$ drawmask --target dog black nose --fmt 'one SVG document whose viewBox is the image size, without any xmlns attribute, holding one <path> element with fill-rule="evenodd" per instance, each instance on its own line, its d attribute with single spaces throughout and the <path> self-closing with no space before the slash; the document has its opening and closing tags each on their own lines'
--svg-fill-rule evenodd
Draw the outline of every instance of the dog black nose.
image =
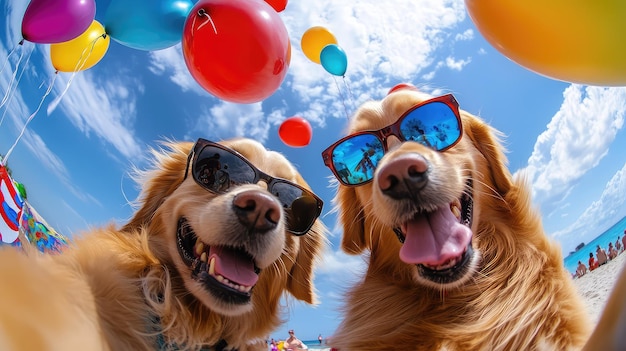
<svg viewBox="0 0 626 351">
<path fill-rule="evenodd" d="M 425 187 L 428 182 L 428 175 L 429 165 L 422 155 L 415 153 L 410 153 L 398 157 L 392 160 L 379 169 L 377 181 L 379 187 L 384 194 L 395 199 L 411 198 L 418 192 Z"/>
<path fill-rule="evenodd" d="M 248 190 L 236 195 L 233 200 L 233 209 L 241 224 L 258 233 L 264 233 L 275 228 L 281 217 L 280 206 L 278 202 L 272 196 L 265 192 L 258 190 Z"/>
</svg>

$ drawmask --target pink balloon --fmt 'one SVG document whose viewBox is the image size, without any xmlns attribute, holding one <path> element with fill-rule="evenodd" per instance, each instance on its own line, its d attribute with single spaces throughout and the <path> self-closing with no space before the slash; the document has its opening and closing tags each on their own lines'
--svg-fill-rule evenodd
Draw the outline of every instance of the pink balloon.
<svg viewBox="0 0 626 351">
<path fill-rule="evenodd" d="M 25 12 L 22 22 L 22 37 L 26 40 L 36 43 L 58 43 L 68 41 L 77 37 L 86 31 L 95 18 L 96 7 L 95 0 L 31 0 Z"/>
</svg>

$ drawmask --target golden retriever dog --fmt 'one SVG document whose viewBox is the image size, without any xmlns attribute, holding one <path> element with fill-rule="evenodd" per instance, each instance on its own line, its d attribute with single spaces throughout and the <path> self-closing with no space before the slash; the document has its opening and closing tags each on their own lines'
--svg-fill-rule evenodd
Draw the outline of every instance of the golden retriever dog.
<svg viewBox="0 0 626 351">
<path fill-rule="evenodd" d="M 309 304 L 317 302 L 313 282 L 314 266 L 325 244 L 325 228 L 319 220 L 322 204 L 293 166 L 280 153 L 268 151 L 258 142 L 242 138 L 216 143 L 201 139 L 194 144 L 187 142 L 166 142 L 162 150 L 154 150 L 155 166 L 149 171 L 139 172 L 142 189 L 138 202 L 139 207 L 131 219 L 118 230 L 113 226 L 91 231 L 80 236 L 60 255 L 25 254 L 12 249 L 0 251 L 0 312 L 0 350 L 182 350 L 267 350 L 266 336 L 281 324 L 280 299 L 286 293 Z"/>
<path fill-rule="evenodd" d="M 348 291 L 344 317 L 329 345 L 342 351 L 392 350 L 579 350 L 589 336 L 588 315 L 569 274 L 564 267 L 561 248 L 545 235 L 539 214 L 531 205 L 531 192 L 523 177 L 513 178 L 508 169 L 499 133 L 479 118 L 459 109 L 458 103 L 451 94 L 433 98 L 413 87 L 392 90 L 382 101 L 370 101 L 360 107 L 349 123 L 348 134 L 323 152 L 324 163 L 331 168 L 339 183 L 335 202 L 343 228 L 342 249 L 349 254 L 368 253 L 368 266 L 363 278 Z"/>
</svg>

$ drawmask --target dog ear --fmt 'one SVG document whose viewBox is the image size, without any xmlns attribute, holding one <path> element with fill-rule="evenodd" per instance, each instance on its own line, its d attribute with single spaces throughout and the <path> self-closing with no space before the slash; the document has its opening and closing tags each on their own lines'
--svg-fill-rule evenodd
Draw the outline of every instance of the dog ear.
<svg viewBox="0 0 626 351">
<path fill-rule="evenodd" d="M 287 279 L 287 290 L 295 297 L 310 304 L 316 303 L 316 297 L 314 289 L 313 280 L 314 275 L 313 269 L 316 260 L 319 256 L 324 244 L 326 230 L 323 224 L 318 220 L 309 232 L 300 237 L 300 245 L 293 265 Z"/>
<path fill-rule="evenodd" d="M 512 177 L 510 172 L 507 167 L 508 162 L 504 153 L 504 148 L 501 143 L 502 133 L 491 127 L 480 118 L 462 111 L 463 121 L 466 135 L 471 139 L 474 145 L 481 153 L 484 157 L 490 170 L 489 175 L 491 178 L 491 182 L 500 195 L 506 194 L 512 186 Z"/>
<path fill-rule="evenodd" d="M 340 221 L 343 227 L 342 244 L 342 249 L 347 253 L 357 255 L 367 248 L 367 244 L 365 238 L 365 221 L 362 208 L 356 194 L 356 190 L 352 188 L 340 186 L 337 196 L 337 204 L 339 209 Z"/>
<path fill-rule="evenodd" d="M 152 150 L 153 162 L 153 169 L 146 171 L 135 170 L 133 177 L 137 183 L 142 185 L 141 195 L 137 202 L 139 207 L 129 222 L 122 227 L 122 231 L 132 231 L 148 224 L 153 218 L 155 213 L 168 196 L 172 194 L 183 181 L 185 176 L 185 166 L 187 162 L 188 155 L 193 145 L 192 143 L 178 143 L 165 141 L 163 144 L 164 148 L 159 150 Z"/>
</svg>

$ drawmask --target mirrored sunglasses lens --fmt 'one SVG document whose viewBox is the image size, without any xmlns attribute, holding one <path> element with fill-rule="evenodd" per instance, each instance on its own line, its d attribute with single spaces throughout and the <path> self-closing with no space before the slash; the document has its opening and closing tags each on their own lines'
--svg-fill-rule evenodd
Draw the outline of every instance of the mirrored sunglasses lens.
<svg viewBox="0 0 626 351">
<path fill-rule="evenodd" d="M 455 143 L 459 138 L 461 133 L 459 122 L 454 112 L 449 106 L 442 102 L 432 102 L 421 106 L 410 112 L 403 120 L 400 127 L 402 133 L 405 140 L 410 141 L 415 141 L 432 148 L 436 150 L 441 150 L 446 148 Z"/>
<path fill-rule="evenodd" d="M 318 209 L 317 199 L 312 196 L 308 193 L 297 187 L 285 182 L 276 182 L 270 190 L 281 202 L 284 208 L 287 218 L 287 226 L 289 230 L 296 234 L 304 234 L 311 226 L 317 217 Z"/>
<path fill-rule="evenodd" d="M 380 160 L 384 154 L 383 146 L 380 140 L 375 135 L 369 134 L 361 134 L 345 140 L 334 148 L 332 154 L 332 161 L 335 169 L 336 175 L 343 183 L 353 185 L 361 184 L 372 179 L 376 168 Z"/>
<path fill-rule="evenodd" d="M 195 178 L 199 183 L 204 184 L 207 189 L 217 192 L 224 192 L 228 190 L 231 185 L 237 184 L 252 183 L 255 179 L 256 173 L 252 167 L 236 155 L 226 150 L 213 146 L 206 146 L 199 154 L 193 167 L 193 173 Z"/>
</svg>

